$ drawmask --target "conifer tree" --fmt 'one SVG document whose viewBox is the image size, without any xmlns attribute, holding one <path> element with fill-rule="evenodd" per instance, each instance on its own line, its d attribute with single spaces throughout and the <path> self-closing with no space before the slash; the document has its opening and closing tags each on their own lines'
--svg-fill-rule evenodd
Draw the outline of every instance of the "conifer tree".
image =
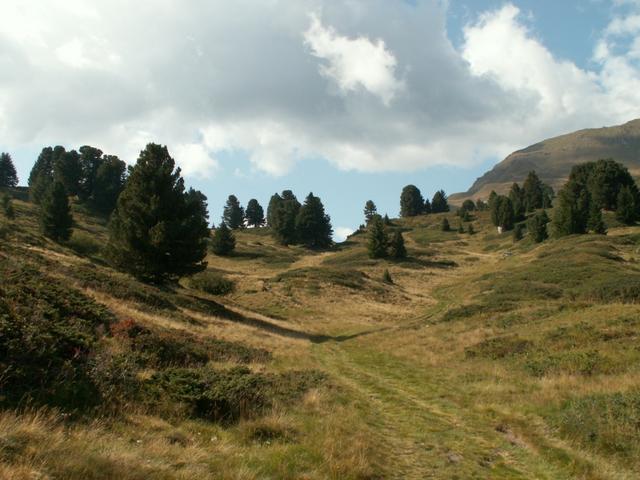
<svg viewBox="0 0 640 480">
<path fill-rule="evenodd" d="M 532 239 L 536 243 L 540 243 L 548 238 L 548 233 L 547 226 L 549 222 L 549 218 L 547 215 L 546 211 L 543 210 L 530 217 L 527 223 L 527 228 L 528 232 Z"/>
<path fill-rule="evenodd" d="M 544 195 L 543 184 L 537 175 L 535 171 L 530 171 L 524 182 L 522 190 L 523 197 L 523 201 L 526 212 L 531 212 L 544 206 Z"/>
<path fill-rule="evenodd" d="M 276 222 L 276 212 L 282 205 L 283 200 L 281 196 L 276 192 L 270 199 L 267 210 L 267 225 L 270 227 L 274 227 Z"/>
<path fill-rule="evenodd" d="M 295 244 L 297 240 L 296 233 L 296 219 L 301 206 L 294 194 L 289 190 L 284 190 L 281 196 L 273 196 L 270 205 L 269 215 L 271 216 L 270 223 L 273 234 L 277 241 L 283 245 Z M 273 212 L 271 207 L 273 201 Z"/>
<path fill-rule="evenodd" d="M 389 255 L 393 258 L 398 259 L 407 258 L 407 253 L 402 233 L 398 230 L 396 230 L 389 244 Z"/>
<path fill-rule="evenodd" d="M 393 284 L 393 280 L 387 268 L 383 272 L 382 281 L 387 284 Z"/>
<path fill-rule="evenodd" d="M 497 211 L 498 212 L 496 203 L 498 200 L 498 196 L 495 191 L 491 191 L 488 201 L 488 208 L 490 212 L 491 222 L 492 220 L 493 225 L 498 226 L 499 222 L 497 215 Z"/>
<path fill-rule="evenodd" d="M 469 223 L 467 231 L 469 235 L 474 235 L 476 233 L 472 223 Z"/>
<path fill-rule="evenodd" d="M 441 225 L 441 229 L 443 232 L 447 232 L 451 231 L 450 223 L 449 222 L 447 218 L 446 217 L 442 219 Z"/>
<path fill-rule="evenodd" d="M 296 218 L 295 226 L 297 239 L 302 243 L 308 247 L 317 248 L 324 248 L 330 246 L 332 242 L 332 229 L 329 216 L 325 212 L 324 207 L 319 197 L 315 196 L 310 192 L 300 209 Z"/>
<path fill-rule="evenodd" d="M 490 204 L 492 221 L 495 226 L 500 227 L 504 230 L 511 230 L 514 225 L 515 217 L 513 205 L 509 197 L 500 195 L 495 197 Z"/>
<path fill-rule="evenodd" d="M 484 211 L 488 209 L 488 205 L 481 199 L 478 199 L 476 202 L 476 209 L 479 211 Z"/>
<path fill-rule="evenodd" d="M 383 218 L 383 224 L 386 226 L 391 226 L 391 221 L 388 215 L 386 213 Z"/>
<path fill-rule="evenodd" d="M 52 146 L 43 148 L 31 170 L 28 180 L 29 192 L 30 198 L 32 202 L 39 204 L 49 186 L 53 181 L 53 165 L 54 167 L 53 150 Z"/>
<path fill-rule="evenodd" d="M 383 258 L 387 256 L 389 243 L 387 231 L 383 223 L 382 219 L 379 215 L 375 215 L 370 222 L 368 228 L 368 252 L 370 258 Z"/>
<path fill-rule="evenodd" d="M 40 227 L 43 234 L 47 237 L 55 241 L 68 240 L 71 236 L 73 220 L 67 194 L 62 183 L 56 180 L 48 187 L 43 196 L 40 207 Z"/>
<path fill-rule="evenodd" d="M 111 213 L 116 206 L 117 200 L 125 185 L 126 179 L 126 164 L 116 156 L 109 155 L 105 155 L 101 163 L 96 172 L 95 177 L 92 181 L 91 203 L 99 211 L 105 213 Z"/>
<path fill-rule="evenodd" d="M 13 220 L 15 217 L 15 212 L 12 204 L 11 197 L 5 192 L 0 198 L 0 205 L 5 217 L 9 220 Z"/>
<path fill-rule="evenodd" d="M 265 224 L 264 211 L 262 207 L 256 199 L 250 199 L 247 205 L 245 214 L 247 221 L 248 226 L 256 227 L 260 227 Z"/>
<path fill-rule="evenodd" d="M 94 193 L 95 188 L 94 184 L 100 168 L 104 161 L 102 149 L 86 145 L 79 148 L 80 158 L 79 160 L 82 172 L 82 178 L 80 192 L 80 199 L 83 201 L 90 199 Z"/>
<path fill-rule="evenodd" d="M 228 255 L 235 249 L 236 241 L 232 231 L 227 226 L 225 222 L 221 222 L 217 229 L 215 229 L 211 244 L 213 253 L 220 256 Z"/>
<path fill-rule="evenodd" d="M 432 213 L 440 213 L 449 212 L 450 208 L 448 204 L 448 200 L 446 194 L 444 190 L 440 190 L 435 193 L 431 202 L 431 209 Z"/>
<path fill-rule="evenodd" d="M 513 206 L 514 215 L 514 219 L 517 221 L 524 219 L 526 210 L 525 205 L 525 198 L 524 191 L 517 183 L 513 183 L 509 194 L 509 198 Z"/>
<path fill-rule="evenodd" d="M 79 193 L 82 179 L 82 171 L 79 154 L 75 150 L 67 151 L 62 147 L 56 147 L 54 151 L 53 178 L 62 183 L 68 195 L 74 196 Z"/>
<path fill-rule="evenodd" d="M 424 215 L 425 214 L 429 214 L 432 213 L 432 208 L 431 203 L 429 199 L 425 199 L 423 210 Z"/>
<path fill-rule="evenodd" d="M 0 188 L 12 188 L 17 186 L 18 182 L 18 178 L 16 170 L 11 157 L 9 153 L 0 153 Z"/>
<path fill-rule="evenodd" d="M 229 195 L 223 211 L 223 220 L 227 225 L 227 226 L 233 230 L 240 228 L 244 226 L 244 219 L 245 215 L 244 210 L 241 206 L 240 203 L 235 195 Z"/>
<path fill-rule="evenodd" d="M 634 224 L 638 216 L 638 207 L 636 204 L 636 198 L 630 186 L 623 186 L 618 193 L 617 200 L 616 218 L 621 222 L 628 225 Z"/>
<path fill-rule="evenodd" d="M 206 266 L 204 262 L 209 234 L 205 196 L 194 190 L 186 192 L 179 168 L 174 170 L 175 164 L 166 147 L 150 143 L 140 154 L 136 164 L 131 170 L 125 187 L 119 197 L 109 224 L 109 238 L 105 253 L 113 265 L 145 280 L 158 281 L 203 270 Z"/>
<path fill-rule="evenodd" d="M 555 236 L 559 237 L 569 235 L 586 233 L 590 208 L 590 199 L 589 194 L 583 183 L 571 178 L 559 192 L 557 205 L 554 211 L 553 227 Z"/>
<path fill-rule="evenodd" d="M 367 223 L 370 221 L 373 216 L 377 214 L 377 208 L 375 204 L 372 200 L 367 200 L 365 204 L 364 211 L 364 215 Z"/>
<path fill-rule="evenodd" d="M 476 205 L 472 200 L 468 199 L 463 202 L 461 209 L 470 212 L 472 212 L 476 210 Z"/>
<path fill-rule="evenodd" d="M 597 234 L 607 234 L 607 228 L 603 220 L 602 212 L 596 202 L 591 202 L 589 217 L 587 226 L 588 230 L 593 232 Z"/>
<path fill-rule="evenodd" d="M 400 215 L 403 217 L 413 217 L 422 214 L 424 210 L 424 200 L 419 189 L 413 185 L 406 185 L 402 191 L 400 201 Z"/>
<path fill-rule="evenodd" d="M 463 234 L 465 232 L 464 227 L 462 223 L 462 221 L 460 221 L 459 224 L 458 229 L 458 233 Z"/>
</svg>

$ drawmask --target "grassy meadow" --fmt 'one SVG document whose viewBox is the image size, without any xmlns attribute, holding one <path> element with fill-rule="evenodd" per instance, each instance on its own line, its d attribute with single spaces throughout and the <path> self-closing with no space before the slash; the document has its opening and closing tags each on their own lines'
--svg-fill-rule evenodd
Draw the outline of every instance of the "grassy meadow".
<svg viewBox="0 0 640 480">
<path fill-rule="evenodd" d="M 276 245 L 266 228 L 237 231 L 237 250 L 229 257 L 208 256 L 208 271 L 166 287 L 143 284 L 108 267 L 100 253 L 106 241 L 106 221 L 74 206 L 76 225 L 71 240 L 61 246 L 39 236 L 35 206 L 15 198 L 16 220 L 0 220 L 0 318 L 20 323 L 34 343 L 24 371 L 5 370 L 13 388 L 0 396 L 0 478 L 7 479 L 408 479 L 634 479 L 640 477 L 640 227 L 622 227 L 606 216 L 610 234 L 571 236 L 534 245 L 527 237 L 514 244 L 510 232 L 498 235 L 484 211 L 473 217 L 475 235 L 457 233 L 458 218 L 447 213 L 453 232 L 440 231 L 443 213 L 393 221 L 392 228 L 403 229 L 409 257 L 400 261 L 368 259 L 364 231 L 326 252 Z M 82 395 L 96 403 L 90 407 L 70 408 Z M 45 335 L 62 335 L 65 342 L 51 345 Z M 36 392 L 27 402 L 21 385 Z M 7 343 L 19 356 L 23 345 Z M 383 280 L 387 269 L 392 281 Z"/>
</svg>

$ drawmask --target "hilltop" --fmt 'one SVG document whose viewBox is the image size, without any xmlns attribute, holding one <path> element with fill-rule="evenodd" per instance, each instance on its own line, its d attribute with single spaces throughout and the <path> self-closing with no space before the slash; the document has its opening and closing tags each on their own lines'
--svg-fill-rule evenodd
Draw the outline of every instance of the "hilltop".
<svg viewBox="0 0 640 480">
<path fill-rule="evenodd" d="M 474 182 L 469 191 L 450 195 L 450 201 L 455 204 L 460 204 L 466 199 L 487 198 L 492 189 L 501 194 L 507 193 L 513 182 L 521 182 L 530 170 L 535 170 L 543 181 L 551 186 L 557 191 L 568 178 L 571 168 L 575 165 L 604 158 L 612 158 L 626 166 L 635 177 L 640 176 L 640 118 L 619 126 L 586 129 L 545 140 L 511 154 Z"/>
<path fill-rule="evenodd" d="M 473 214 L 474 235 L 440 231 L 444 215 L 456 226 L 454 214 L 435 214 L 393 220 L 390 228 L 403 230 L 409 255 L 406 260 L 371 260 L 366 253 L 366 233 L 360 232 L 327 251 L 282 246 L 273 241 L 268 228 L 237 230 L 237 251 L 229 257 L 207 256 L 207 275 L 231 282 L 233 288 L 212 289 L 187 277 L 171 287 L 147 285 L 112 269 L 102 260 L 106 220 L 74 205 L 75 230 L 69 243 L 57 244 L 42 238 L 36 229 L 36 206 L 15 198 L 16 219 L 10 224 L 1 219 L 0 266 L 11 281 L 0 286 L 3 312 L 72 312 L 68 341 L 92 342 L 88 373 L 109 405 L 70 415 L 61 390 L 57 410 L 37 405 L 0 412 L 0 477 L 163 479 L 209 478 L 352 479 L 395 478 L 613 479 L 638 478 L 640 445 L 636 432 L 640 352 L 637 348 L 640 317 L 640 227 L 622 227 L 608 213 L 609 236 L 581 235 L 535 244 L 526 239 L 513 243 L 510 232 L 499 236 L 485 211 Z M 110 331 L 82 329 L 81 318 L 110 325 Z"/>
</svg>

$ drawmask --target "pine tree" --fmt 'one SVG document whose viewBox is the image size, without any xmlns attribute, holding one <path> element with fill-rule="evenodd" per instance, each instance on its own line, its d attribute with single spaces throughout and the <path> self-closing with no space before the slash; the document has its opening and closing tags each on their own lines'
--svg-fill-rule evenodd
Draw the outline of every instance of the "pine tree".
<svg viewBox="0 0 640 480">
<path fill-rule="evenodd" d="M 55 159 L 53 166 L 53 176 L 55 180 L 62 183 L 68 195 L 74 196 L 78 194 L 80 190 L 80 186 L 82 178 L 82 171 L 79 154 L 74 149 L 68 152 L 62 147 L 55 147 L 54 152 Z"/>
<path fill-rule="evenodd" d="M 223 215 L 222 219 L 227 225 L 227 226 L 233 230 L 240 228 L 244 226 L 244 219 L 245 215 L 244 210 L 241 206 L 240 203 L 235 195 L 229 195 L 223 211 Z"/>
<path fill-rule="evenodd" d="M 435 193 L 431 202 L 431 209 L 432 213 L 440 213 L 449 212 L 450 208 L 448 204 L 448 200 L 446 194 L 444 190 L 440 190 Z"/>
<path fill-rule="evenodd" d="M 474 229 L 473 224 L 470 223 L 468 226 L 468 227 L 467 231 L 469 235 L 474 235 L 476 233 Z"/>
<path fill-rule="evenodd" d="M 106 155 L 102 158 L 102 162 L 98 168 L 92 183 L 91 202 L 95 209 L 101 212 L 109 214 L 113 211 L 116 205 L 118 197 L 124 188 L 126 180 L 126 164 L 116 156 Z"/>
<path fill-rule="evenodd" d="M 236 241 L 232 231 L 227 226 L 225 222 L 222 222 L 214 232 L 211 244 L 213 253 L 220 256 L 225 256 L 230 254 L 235 249 Z"/>
<path fill-rule="evenodd" d="M 42 233 L 47 237 L 55 241 L 68 240 L 71 236 L 73 220 L 67 195 L 63 183 L 56 181 L 49 186 L 43 196 L 40 208 L 40 225 Z"/>
<path fill-rule="evenodd" d="M 372 219 L 368 227 L 369 232 L 368 239 L 368 252 L 370 258 L 385 258 L 388 254 L 388 247 L 389 243 L 387 231 L 380 216 L 376 215 Z"/>
<path fill-rule="evenodd" d="M 424 215 L 425 214 L 429 214 L 432 213 L 432 208 L 431 203 L 429 199 L 425 199 L 423 210 Z"/>
<path fill-rule="evenodd" d="M 607 228 L 603 220 L 602 212 L 596 202 L 592 202 L 590 208 L 588 223 L 587 227 L 589 231 L 591 231 L 597 234 L 607 234 Z"/>
<path fill-rule="evenodd" d="M 16 170 L 11 157 L 9 153 L 0 153 L 0 188 L 13 188 L 17 186 L 18 182 L 18 178 Z"/>
<path fill-rule="evenodd" d="M 140 154 L 136 164 L 131 170 L 125 187 L 118 199 L 116 208 L 112 214 L 109 225 L 109 239 L 106 250 L 107 257 L 113 265 L 146 280 L 158 281 L 203 270 L 206 266 L 204 262 L 209 234 L 205 196 L 194 190 L 186 192 L 179 168 L 174 170 L 175 164 L 166 147 L 150 143 Z"/>
<path fill-rule="evenodd" d="M 525 218 L 525 198 L 524 191 L 517 183 L 513 183 L 509 194 L 509 198 L 513 206 L 514 218 L 517 222 Z"/>
<path fill-rule="evenodd" d="M 319 197 L 315 196 L 310 192 L 300 209 L 296 218 L 295 228 L 298 240 L 308 247 L 317 248 L 324 248 L 330 246 L 332 242 L 332 229 L 329 216 L 325 212 L 324 207 Z"/>
<path fill-rule="evenodd" d="M 496 226 L 501 228 L 506 231 L 512 229 L 514 225 L 515 219 L 513 204 L 510 198 L 502 195 L 498 196 L 496 196 L 490 203 L 492 223 Z"/>
<path fill-rule="evenodd" d="M 0 198 L 0 205 L 5 216 L 9 220 L 13 220 L 15 217 L 15 212 L 12 204 L 11 197 L 5 192 Z"/>
<path fill-rule="evenodd" d="M 53 181 L 53 169 L 54 165 L 53 152 L 52 146 L 43 148 L 31 170 L 28 181 L 30 200 L 35 203 L 39 204 L 48 188 Z"/>
<path fill-rule="evenodd" d="M 479 211 L 484 211 L 488 209 L 488 205 L 481 199 L 478 199 L 476 202 L 476 209 Z"/>
<path fill-rule="evenodd" d="M 498 226 L 499 224 L 497 213 L 498 212 L 496 203 L 498 200 L 498 196 L 495 191 L 491 191 L 488 201 L 488 207 L 490 214 L 491 220 L 494 226 Z"/>
<path fill-rule="evenodd" d="M 386 226 L 391 226 L 392 224 L 392 223 L 388 215 L 386 213 L 383 218 L 383 224 Z"/>
<path fill-rule="evenodd" d="M 250 199 L 247 205 L 245 214 L 247 221 L 248 226 L 256 227 L 260 227 L 264 225 L 265 221 L 264 215 L 264 211 L 262 207 L 256 199 Z"/>
<path fill-rule="evenodd" d="M 522 190 L 524 205 L 526 212 L 531 212 L 544 206 L 544 195 L 543 184 L 537 175 L 535 171 L 530 171 L 524 182 Z"/>
<path fill-rule="evenodd" d="M 277 241 L 283 245 L 287 245 L 296 243 L 296 219 L 301 206 L 294 194 L 289 190 L 282 191 L 282 196 L 274 195 L 270 203 L 268 215 L 271 216 L 269 220 L 273 235 Z"/>
<path fill-rule="evenodd" d="M 548 233 L 547 226 L 549 222 L 549 218 L 547 214 L 544 210 L 531 216 L 527 222 L 527 229 L 529 234 L 535 243 L 540 243 L 548 238 Z"/>
<path fill-rule="evenodd" d="M 86 145 L 79 148 L 80 155 L 80 159 L 79 159 L 82 172 L 82 178 L 79 196 L 82 201 L 87 201 L 94 195 L 96 178 L 97 178 L 99 170 L 104 161 L 102 149 Z"/>
<path fill-rule="evenodd" d="M 392 258 L 398 259 L 402 259 L 407 257 L 407 253 L 402 233 L 398 230 L 396 230 L 390 242 L 389 247 L 389 253 Z"/>
<path fill-rule="evenodd" d="M 460 221 L 459 224 L 458 231 L 457 229 L 458 233 L 463 234 L 465 232 L 464 227 L 462 223 L 462 221 Z"/>
<path fill-rule="evenodd" d="M 441 230 L 444 232 L 448 232 L 451 230 L 450 225 L 450 224 L 447 218 L 443 218 L 442 222 L 441 223 Z"/>
<path fill-rule="evenodd" d="M 618 193 L 617 200 L 616 218 L 621 222 L 628 225 L 634 224 L 638 216 L 638 207 L 636 204 L 636 199 L 630 186 L 623 186 Z"/>
<path fill-rule="evenodd" d="M 422 214 L 424 209 L 424 200 L 419 189 L 413 185 L 406 185 L 402 191 L 400 201 L 400 215 L 403 217 L 413 217 Z"/>
<path fill-rule="evenodd" d="M 553 227 L 554 231 L 554 235 L 558 237 L 575 234 L 586 234 L 589 215 L 590 205 L 590 199 L 589 194 L 582 182 L 571 178 L 559 192 L 557 205 L 554 211 Z"/>
<path fill-rule="evenodd" d="M 367 200 L 365 204 L 364 211 L 364 215 L 367 223 L 370 221 L 373 216 L 377 214 L 377 208 L 375 204 L 372 200 Z"/>
<path fill-rule="evenodd" d="M 393 284 L 393 280 L 387 268 L 383 271 L 382 282 L 388 284 Z"/>
<path fill-rule="evenodd" d="M 470 212 L 472 212 L 476 210 L 476 205 L 472 200 L 468 199 L 463 202 L 461 209 Z"/>
</svg>

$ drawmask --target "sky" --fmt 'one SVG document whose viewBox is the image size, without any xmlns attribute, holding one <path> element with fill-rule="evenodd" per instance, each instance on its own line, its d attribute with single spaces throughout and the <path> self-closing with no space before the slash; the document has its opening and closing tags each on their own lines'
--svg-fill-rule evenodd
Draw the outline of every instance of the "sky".
<svg viewBox="0 0 640 480">
<path fill-rule="evenodd" d="M 398 215 L 400 191 L 405 184 L 416 184 L 429 199 L 440 188 L 449 193 L 465 191 L 474 180 L 511 152 L 550 137 L 584 128 L 619 124 L 640 117 L 640 0 L 170 0 L 1 0 L 0 17 L 0 151 L 11 152 L 23 185 L 40 150 L 46 145 L 63 145 L 69 149 L 91 144 L 132 164 L 149 141 L 167 145 L 189 184 L 208 196 L 211 221 L 218 224 L 226 197 L 234 193 L 244 205 L 254 197 L 266 208 L 271 194 L 289 188 L 302 200 L 310 191 L 321 197 L 339 241 L 362 223 L 364 202 L 372 198 L 381 214 Z"/>
</svg>

